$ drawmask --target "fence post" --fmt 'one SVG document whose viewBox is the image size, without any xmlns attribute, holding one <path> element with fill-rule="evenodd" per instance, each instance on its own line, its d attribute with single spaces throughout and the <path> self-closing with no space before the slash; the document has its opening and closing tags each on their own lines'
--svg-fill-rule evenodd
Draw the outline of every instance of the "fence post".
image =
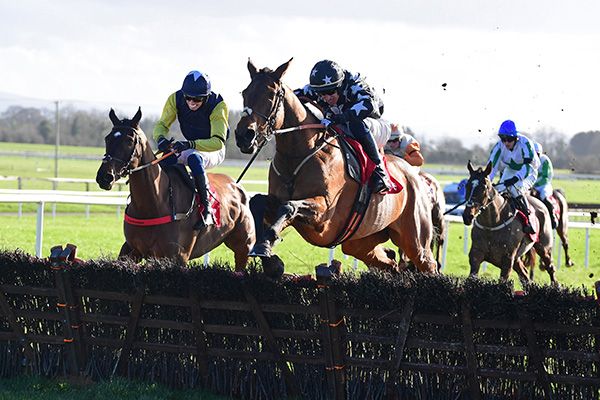
<svg viewBox="0 0 600 400">
<path fill-rule="evenodd" d="M 331 276 L 324 276 L 319 274 L 319 270 L 317 270 L 317 287 L 319 291 L 318 297 L 321 316 L 321 328 L 324 356 L 326 364 L 325 366 L 327 382 L 331 398 L 338 400 L 343 400 L 346 398 L 345 387 L 345 345 L 341 337 L 340 330 L 345 328 L 345 323 L 344 319 L 337 311 L 334 299 L 328 293 Z"/>
<path fill-rule="evenodd" d="M 544 358 L 537 342 L 533 323 L 528 313 L 524 310 L 519 308 L 517 312 L 519 316 L 522 329 L 525 334 L 527 339 L 528 355 L 531 361 L 530 365 L 535 369 L 537 380 L 541 385 L 545 393 L 545 397 L 551 400 L 555 398 L 551 387 L 549 377 L 544 365 Z"/>
<path fill-rule="evenodd" d="M 462 330 L 464 342 L 467 368 L 466 376 L 469 390 L 470 399 L 475 400 L 481 399 L 481 393 L 478 378 L 478 369 L 474 343 L 473 338 L 473 329 L 471 313 L 471 304 L 464 299 L 463 299 L 461 303 Z"/>
<path fill-rule="evenodd" d="M 254 316 L 257 322 L 266 346 L 273 355 L 275 359 L 278 363 L 283 373 L 286 384 L 286 388 L 291 398 L 300 394 L 300 391 L 295 378 L 287 363 L 282 355 L 278 345 L 266 318 L 256 299 L 242 281 L 243 292 Z"/>
<path fill-rule="evenodd" d="M 209 382 L 209 372 L 208 347 L 206 333 L 204 327 L 204 320 L 201 309 L 199 295 L 192 291 L 190 286 L 189 300 L 190 299 L 192 322 L 194 326 L 194 330 L 196 346 L 198 368 L 201 376 L 203 387 L 207 389 Z"/>
<path fill-rule="evenodd" d="M 69 244 L 63 251 L 61 246 L 56 246 L 52 248 L 50 257 L 51 267 L 54 272 L 55 281 L 58 298 L 58 306 L 64 310 L 63 331 L 64 337 L 63 341 L 67 350 L 70 375 L 82 375 L 87 361 L 86 348 L 84 341 L 85 336 L 81 332 L 82 325 L 80 316 L 81 302 L 74 294 L 69 268 L 67 264 L 69 260 L 74 260 L 76 246 Z"/>
<path fill-rule="evenodd" d="M 386 389 L 387 395 L 386 399 L 397 399 L 397 381 L 402 360 L 404 354 L 405 346 L 409 331 L 414 309 L 414 297 L 411 296 L 405 304 L 401 314 L 398 326 L 398 333 L 396 338 L 394 358 L 391 362 L 390 381 L 388 386 Z"/>
<path fill-rule="evenodd" d="M 119 372 L 122 376 L 127 376 L 128 362 L 132 345 L 135 338 L 135 335 L 137 328 L 145 295 L 145 285 L 140 286 L 142 287 L 137 288 L 134 294 L 130 296 L 131 308 L 131 312 L 123 345 L 120 355 L 114 370 Z"/>
</svg>

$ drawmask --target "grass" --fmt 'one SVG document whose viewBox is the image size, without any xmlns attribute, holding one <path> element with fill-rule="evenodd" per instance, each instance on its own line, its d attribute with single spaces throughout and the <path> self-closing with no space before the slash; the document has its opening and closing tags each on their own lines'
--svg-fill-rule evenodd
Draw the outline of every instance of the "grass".
<svg viewBox="0 0 600 400">
<path fill-rule="evenodd" d="M 60 378 L 54 379 L 48 379 L 41 377 L 23 377 L 8 379 L 0 379 L 0 400 L 111 400 L 115 399 L 124 400 L 164 400 L 169 399 L 176 400 L 214 400 L 227 399 L 227 397 L 219 396 L 197 389 L 179 390 L 173 390 L 159 384 L 133 381 L 122 379 L 114 379 L 108 382 L 101 382 L 93 384 L 74 384 Z"/>
</svg>

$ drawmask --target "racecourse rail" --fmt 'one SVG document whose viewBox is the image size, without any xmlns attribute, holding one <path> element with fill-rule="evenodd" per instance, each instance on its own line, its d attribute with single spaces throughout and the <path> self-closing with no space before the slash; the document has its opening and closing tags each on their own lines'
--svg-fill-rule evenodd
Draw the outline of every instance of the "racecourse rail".
<svg viewBox="0 0 600 400">
<path fill-rule="evenodd" d="M 117 216 L 121 217 L 121 207 L 127 204 L 129 192 L 125 191 L 104 192 L 43 190 L 28 190 L 0 189 L 0 203 L 33 203 L 37 205 L 35 253 L 36 257 L 42 257 L 44 212 L 45 204 L 77 204 L 86 205 L 86 217 L 89 217 L 89 205 L 96 205 L 117 206 Z M 569 228 L 585 229 L 585 253 L 584 262 L 585 268 L 589 268 L 590 229 L 599 229 L 600 225 L 589 222 L 569 221 Z M 469 246 L 468 241 L 470 228 L 465 225 L 463 239 L 463 251 L 467 254 Z M 445 215 L 446 222 L 462 223 L 462 218 L 455 215 Z M 448 241 L 446 236 L 442 253 L 442 269 L 445 267 Z M 571 211 L 568 216 L 589 216 L 590 212 Z M 561 261 L 561 246 L 555 246 L 557 253 L 557 265 L 560 269 Z M 335 249 L 330 249 L 329 261 L 333 260 L 335 253 Z M 204 257 L 204 264 L 208 264 L 210 256 L 208 252 Z M 19 206 L 19 216 L 21 216 L 21 206 Z M 359 263 L 354 260 L 354 268 Z M 55 214 L 55 207 L 53 207 L 53 217 Z"/>
</svg>

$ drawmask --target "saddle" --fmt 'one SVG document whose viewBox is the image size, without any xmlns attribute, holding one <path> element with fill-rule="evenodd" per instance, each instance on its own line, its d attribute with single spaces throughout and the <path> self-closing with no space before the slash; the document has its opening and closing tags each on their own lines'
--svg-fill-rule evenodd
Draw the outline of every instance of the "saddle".
<svg viewBox="0 0 600 400">
<path fill-rule="evenodd" d="M 560 205 L 554 194 L 552 194 L 546 198 L 549 200 L 553 207 L 553 214 L 556 220 L 556 221 L 560 221 Z"/>
<path fill-rule="evenodd" d="M 174 164 L 163 168 L 171 180 L 176 178 L 174 177 L 179 177 L 194 194 L 194 196 L 196 207 L 196 211 L 201 219 L 203 210 L 204 212 L 204 207 L 200 202 L 199 196 L 196 190 L 193 178 L 191 174 L 185 166 L 181 164 Z M 210 197 L 209 195 L 210 212 L 217 227 L 221 227 L 220 204 L 218 194 L 214 189 L 212 185 L 208 182 Z"/>
<path fill-rule="evenodd" d="M 527 234 L 530 238 L 532 242 L 536 243 L 539 242 L 539 238 L 540 222 L 536 214 L 535 208 L 529 202 L 529 216 L 525 214 L 520 210 L 516 206 L 513 199 L 509 198 L 511 199 L 510 203 L 513 210 L 517 215 L 517 216 L 521 221 L 524 224 L 530 223 L 534 230 L 534 233 L 530 234 Z"/>
</svg>

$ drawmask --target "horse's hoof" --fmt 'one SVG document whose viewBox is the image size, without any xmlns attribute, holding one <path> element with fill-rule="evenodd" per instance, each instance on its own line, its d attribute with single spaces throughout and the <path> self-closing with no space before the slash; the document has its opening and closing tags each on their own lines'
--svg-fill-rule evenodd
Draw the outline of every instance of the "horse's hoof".
<svg viewBox="0 0 600 400">
<path fill-rule="evenodd" d="M 274 255 L 271 251 L 270 247 L 266 245 L 263 243 L 259 244 L 256 244 L 252 249 L 249 254 L 249 256 L 254 257 L 262 257 L 269 258 Z"/>
<path fill-rule="evenodd" d="M 263 273 L 268 277 L 274 279 L 278 279 L 282 277 L 284 272 L 284 264 L 282 260 L 275 254 L 269 257 L 261 257 L 261 260 L 263 269 Z"/>
</svg>

